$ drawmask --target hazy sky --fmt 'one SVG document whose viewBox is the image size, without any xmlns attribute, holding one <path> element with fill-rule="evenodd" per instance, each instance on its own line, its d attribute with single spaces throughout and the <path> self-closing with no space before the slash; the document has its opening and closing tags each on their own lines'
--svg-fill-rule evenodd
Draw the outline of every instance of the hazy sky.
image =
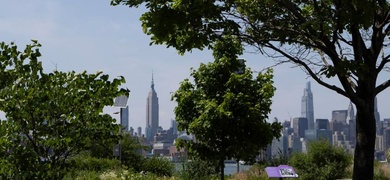
<svg viewBox="0 0 390 180">
<path fill-rule="evenodd" d="M 81 71 L 86 70 L 91 73 L 101 70 L 112 77 L 123 75 L 128 83 L 123 85 L 131 90 L 128 104 L 130 109 L 130 126 L 136 127 L 141 126 L 144 130 L 146 115 L 146 98 L 150 88 L 152 73 L 154 73 L 155 88 L 159 97 L 160 117 L 160 124 L 164 129 L 169 127 L 170 119 L 174 119 L 173 110 L 176 104 L 170 101 L 171 93 L 176 90 L 183 79 L 189 77 L 191 67 L 197 68 L 200 62 L 208 62 L 213 61 L 210 51 L 201 52 L 196 50 L 181 57 L 174 49 L 168 49 L 164 46 L 149 46 L 150 37 L 143 34 L 139 18 L 144 9 L 130 9 L 124 6 L 111 7 L 109 0 L 69 0 L 65 1 L 43 0 L 36 1 L 26 0 L 0 0 L 0 41 L 15 42 L 22 51 L 27 43 L 31 43 L 30 39 L 37 39 L 43 46 L 41 50 L 43 64 L 46 72 L 56 69 L 63 71 Z M 290 64 L 274 68 L 274 84 L 277 90 L 273 99 L 272 112 L 269 116 L 271 120 L 276 116 L 280 121 L 300 116 L 301 98 L 307 81 L 312 81 L 311 85 L 314 98 L 314 110 L 315 118 L 326 118 L 330 119 L 332 110 L 347 109 L 349 104 L 347 99 L 340 95 L 319 85 L 306 76 L 304 72 Z M 247 65 L 254 71 L 273 65 L 273 61 L 259 54 L 247 54 L 241 57 L 247 59 Z M 378 108 L 382 119 L 390 117 L 390 90 L 388 89 L 378 96 Z M 105 112 L 111 114 L 118 111 L 114 108 L 106 108 Z M 389 77 L 389 73 L 382 76 Z"/>
</svg>

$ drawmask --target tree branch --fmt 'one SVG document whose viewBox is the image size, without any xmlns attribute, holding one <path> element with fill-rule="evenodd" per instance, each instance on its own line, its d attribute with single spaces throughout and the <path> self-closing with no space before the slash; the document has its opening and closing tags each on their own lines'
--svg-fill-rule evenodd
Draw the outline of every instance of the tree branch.
<svg viewBox="0 0 390 180">
<path fill-rule="evenodd" d="M 390 80 L 388 80 L 384 82 L 375 88 L 374 93 L 374 95 L 377 95 L 378 94 L 390 86 Z"/>
<path fill-rule="evenodd" d="M 311 69 L 306 63 L 300 60 L 293 57 L 287 53 L 281 50 L 273 45 L 269 43 L 265 45 L 265 46 L 276 51 L 281 54 L 285 57 L 297 64 L 304 68 L 315 81 L 321 85 L 338 93 L 348 98 L 349 97 L 347 93 L 345 91 L 338 87 L 334 85 L 331 85 L 321 80 Z"/>
<path fill-rule="evenodd" d="M 378 66 L 376 71 L 377 71 L 378 74 L 381 70 L 382 71 L 386 64 L 390 62 L 390 55 L 385 56 L 387 57 L 382 58 L 382 60 L 379 66 Z"/>
</svg>

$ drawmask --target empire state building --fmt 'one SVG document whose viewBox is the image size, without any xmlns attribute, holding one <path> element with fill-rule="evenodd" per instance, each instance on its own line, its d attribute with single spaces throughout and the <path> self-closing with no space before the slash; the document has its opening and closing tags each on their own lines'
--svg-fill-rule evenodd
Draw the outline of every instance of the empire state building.
<svg viewBox="0 0 390 180">
<path fill-rule="evenodd" d="M 148 94 L 146 106 L 146 125 L 145 132 L 147 141 L 152 142 L 159 126 L 159 107 L 157 94 L 154 88 L 154 84 L 153 75 L 152 76 L 151 89 L 149 93 Z"/>
</svg>

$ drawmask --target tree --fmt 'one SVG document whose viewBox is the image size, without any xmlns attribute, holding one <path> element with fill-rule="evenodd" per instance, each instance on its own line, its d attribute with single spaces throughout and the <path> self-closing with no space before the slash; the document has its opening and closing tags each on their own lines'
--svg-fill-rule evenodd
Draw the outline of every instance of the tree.
<svg viewBox="0 0 390 180">
<path fill-rule="evenodd" d="M 178 124 L 178 129 L 194 135 L 196 140 L 192 141 L 178 139 L 178 146 L 187 149 L 189 153 L 205 159 L 214 160 L 218 161 L 221 172 L 221 180 L 224 176 L 224 160 L 232 158 L 239 160 L 253 160 L 260 150 L 264 148 L 271 143 L 273 138 L 280 136 L 281 125 L 278 123 L 267 123 L 266 121 L 270 112 L 271 100 L 274 94 L 275 89 L 272 84 L 272 71 L 270 70 L 263 74 L 259 73 L 255 80 L 253 79 L 251 70 L 244 65 L 236 56 L 242 53 L 241 44 L 233 38 L 226 37 L 223 41 L 218 42 L 215 47 L 214 52 L 215 62 L 201 65 L 197 70 L 192 69 L 191 76 L 195 79 L 193 84 L 188 78 L 181 82 L 179 89 L 172 95 L 172 99 L 178 103 L 175 109 L 176 120 Z"/>
<path fill-rule="evenodd" d="M 243 45 L 253 48 L 259 52 L 282 62 L 290 62 L 299 66 L 319 84 L 351 100 L 357 108 L 356 124 L 357 142 L 354 157 L 354 167 L 353 180 L 362 179 L 367 180 L 373 178 L 374 149 L 376 135 L 374 109 L 375 97 L 390 86 L 390 80 L 378 83 L 378 76 L 386 69 L 390 59 L 390 55 L 387 49 L 390 27 L 390 15 L 389 2 L 385 0 L 338 0 L 328 1 L 310 0 L 306 1 L 298 0 L 218 0 L 194 1 L 186 0 L 180 1 L 158 0 L 111 0 L 112 5 L 122 4 L 132 7 L 137 7 L 144 3 L 147 10 L 140 18 L 145 33 L 151 36 L 151 44 L 163 44 L 175 48 L 181 53 L 195 49 L 212 48 L 215 42 L 226 34 L 231 34 L 237 36 Z M 331 84 L 329 79 L 338 79 L 340 86 Z"/>
<path fill-rule="evenodd" d="M 143 170 L 142 164 L 143 166 L 144 161 L 146 161 L 142 155 L 142 151 L 146 151 L 150 148 L 147 146 L 143 146 L 140 141 L 138 137 L 132 137 L 130 134 L 126 133 L 123 136 L 121 147 L 122 151 L 122 160 L 121 158 L 122 163 L 128 167 L 133 169 L 137 172 L 139 172 Z"/>
<path fill-rule="evenodd" d="M 94 74 L 68 72 L 55 71 L 50 73 L 43 72 L 42 63 L 37 60 L 41 55 L 39 51 L 40 44 L 34 40 L 31 45 L 27 45 L 23 52 L 18 51 L 14 43 L 9 44 L 0 43 L 0 76 L 2 80 L 0 84 L 0 110 L 4 111 L 7 119 L 1 123 L 0 151 L 2 161 L 13 165 L 15 169 L 11 178 L 22 179 L 56 179 L 61 178 L 66 171 L 66 165 L 67 159 L 81 151 L 91 149 L 91 141 L 103 143 L 119 140 L 119 127 L 111 116 L 102 114 L 103 107 L 113 105 L 113 99 L 120 95 L 128 95 L 129 91 L 125 89 L 119 89 L 120 85 L 125 82 L 124 78 L 109 80 L 109 76 L 98 72 Z"/>
<path fill-rule="evenodd" d="M 308 147 L 308 153 L 296 153 L 290 158 L 289 162 L 298 172 L 299 177 L 305 180 L 310 180 L 314 179 L 318 180 L 341 179 L 346 177 L 347 173 L 347 169 L 351 164 L 351 156 L 345 152 L 343 148 L 339 147 L 335 147 L 330 144 L 328 140 L 321 140 L 317 141 L 313 141 L 309 142 Z"/>
</svg>

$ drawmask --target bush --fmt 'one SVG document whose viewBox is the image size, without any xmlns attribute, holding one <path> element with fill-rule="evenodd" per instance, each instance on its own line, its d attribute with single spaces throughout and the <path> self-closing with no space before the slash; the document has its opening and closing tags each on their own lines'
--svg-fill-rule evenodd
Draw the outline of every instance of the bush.
<svg viewBox="0 0 390 180">
<path fill-rule="evenodd" d="M 232 180 L 269 180 L 268 176 L 265 170 L 265 169 L 267 165 L 261 165 L 257 163 L 251 166 L 249 170 L 235 174 L 234 173 L 233 177 L 229 179 Z"/>
<path fill-rule="evenodd" d="M 109 169 L 114 169 L 121 168 L 121 164 L 119 160 L 115 159 L 111 159 L 101 158 L 92 157 L 86 154 L 80 154 L 80 155 L 73 157 L 69 159 L 68 163 L 72 171 L 93 171 L 100 172 L 105 171 Z"/>
<path fill-rule="evenodd" d="M 320 180 L 337 179 L 344 178 L 347 174 L 347 168 L 352 164 L 352 159 L 350 155 L 345 152 L 342 148 L 332 146 L 328 141 L 324 140 L 316 141 L 309 142 L 308 147 L 308 154 L 301 153 L 297 153 L 292 156 L 290 160 L 290 165 L 294 167 L 296 171 L 300 178 L 304 180 L 308 179 L 309 180 L 313 179 Z"/>
<path fill-rule="evenodd" d="M 390 180 L 390 175 L 389 168 L 387 163 L 381 163 L 377 161 L 375 161 L 374 164 L 374 180 Z"/>
<path fill-rule="evenodd" d="M 183 180 L 196 180 L 211 179 L 213 175 L 218 177 L 218 164 L 215 162 L 205 161 L 198 158 L 194 158 L 190 161 L 184 162 L 182 165 L 182 169 L 180 170 L 179 175 Z"/>
<path fill-rule="evenodd" d="M 142 163 L 142 171 L 149 172 L 155 174 L 159 176 L 172 176 L 174 170 L 174 166 L 171 162 L 164 158 L 160 157 L 147 157 L 149 158 L 144 158 L 143 162 L 139 162 Z"/>
</svg>

